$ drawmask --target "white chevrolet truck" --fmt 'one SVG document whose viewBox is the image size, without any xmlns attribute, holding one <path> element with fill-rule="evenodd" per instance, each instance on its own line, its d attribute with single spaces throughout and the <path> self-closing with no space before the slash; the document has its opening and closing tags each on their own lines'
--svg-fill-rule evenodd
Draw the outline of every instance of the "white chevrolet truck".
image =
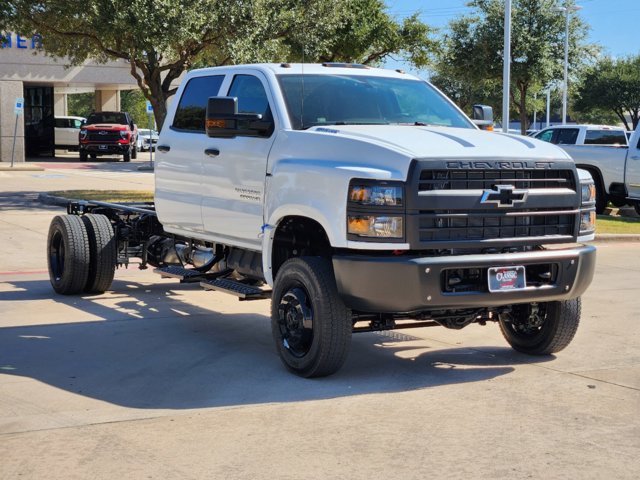
<svg viewBox="0 0 640 480">
<path fill-rule="evenodd" d="M 360 65 L 327 63 L 320 65 L 271 64 L 222 67 L 192 71 L 185 77 L 170 108 L 157 145 L 155 200 L 152 204 L 117 204 L 83 201 L 69 203 L 66 214 L 53 218 L 48 237 L 49 272 L 54 290 L 61 294 L 100 293 L 110 288 L 116 267 L 136 261 L 142 269 L 151 264 L 162 276 L 237 295 L 242 300 L 271 299 L 271 326 L 276 349 L 286 368 L 306 378 L 336 373 L 347 357 L 352 333 L 438 325 L 457 330 L 473 323 L 497 322 L 508 343 L 519 352 L 545 356 L 565 348 L 574 337 L 580 318 L 580 297 L 591 282 L 595 266 L 595 247 L 580 243 L 593 239 L 595 188 L 590 176 L 576 169 L 569 156 L 554 145 L 524 137 L 481 131 L 450 101 L 428 83 L 403 72 L 368 68 Z"/>
</svg>

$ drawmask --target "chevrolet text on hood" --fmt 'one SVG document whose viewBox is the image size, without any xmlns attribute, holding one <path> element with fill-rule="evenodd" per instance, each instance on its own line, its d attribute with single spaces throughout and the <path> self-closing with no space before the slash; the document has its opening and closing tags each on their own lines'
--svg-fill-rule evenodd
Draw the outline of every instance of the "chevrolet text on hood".
<svg viewBox="0 0 640 480">
<path fill-rule="evenodd" d="M 473 122 L 486 126 L 492 116 L 488 107 L 474 109 L 481 117 L 472 120 L 430 84 L 403 72 L 374 69 L 359 65 L 327 63 L 321 65 L 269 64 L 218 67 L 191 71 L 184 79 L 169 110 L 157 143 L 155 202 L 147 204 L 119 205 L 87 201 L 70 203 L 67 214 L 53 218 L 47 244 L 51 284 L 59 294 L 98 293 L 110 289 L 116 267 L 135 262 L 142 268 L 152 265 L 161 276 L 250 300 L 271 299 L 271 330 L 276 351 L 287 369 L 305 378 L 335 374 L 347 359 L 353 333 L 439 325 L 456 330 L 472 324 L 497 323 L 510 346 L 531 355 L 550 355 L 569 345 L 580 320 L 580 298 L 591 282 L 595 264 L 595 248 L 581 243 L 593 239 L 595 226 L 595 187 L 588 173 L 576 169 L 570 157 L 556 146 L 528 138 L 478 130 Z"/>
</svg>

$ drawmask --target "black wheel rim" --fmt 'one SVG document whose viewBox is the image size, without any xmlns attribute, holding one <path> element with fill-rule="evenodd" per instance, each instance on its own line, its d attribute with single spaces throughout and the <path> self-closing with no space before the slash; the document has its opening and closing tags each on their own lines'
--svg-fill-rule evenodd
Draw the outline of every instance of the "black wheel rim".
<svg viewBox="0 0 640 480">
<path fill-rule="evenodd" d="M 511 321 L 506 324 L 511 336 L 521 344 L 526 346 L 535 345 L 544 336 L 547 325 L 547 315 L 546 308 L 541 308 L 535 317 L 531 315 L 531 309 L 527 306 L 523 308 L 517 309 L 511 317 Z"/>
<path fill-rule="evenodd" d="M 307 354 L 311 347 L 313 340 L 313 309 L 308 295 L 305 289 L 301 286 L 296 286 L 288 290 L 282 297 L 278 306 L 279 323 L 283 346 L 294 356 L 300 358 Z"/>
<path fill-rule="evenodd" d="M 62 233 L 58 231 L 52 237 L 49 249 L 49 263 L 53 277 L 57 282 L 61 279 L 64 272 L 64 263 L 65 259 L 64 248 L 64 239 Z"/>
</svg>

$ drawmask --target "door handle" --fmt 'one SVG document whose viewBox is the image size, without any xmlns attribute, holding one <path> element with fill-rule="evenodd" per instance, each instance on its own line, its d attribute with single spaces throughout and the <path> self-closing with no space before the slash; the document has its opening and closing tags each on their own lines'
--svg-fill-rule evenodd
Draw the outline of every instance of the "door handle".
<svg viewBox="0 0 640 480">
<path fill-rule="evenodd" d="M 170 146 L 166 145 L 159 145 L 155 148 L 159 151 L 165 153 L 170 151 Z"/>
<path fill-rule="evenodd" d="M 204 150 L 204 152 L 205 154 L 210 157 L 215 157 L 219 155 L 220 153 L 221 152 L 217 149 L 213 148 L 208 148 Z"/>
<path fill-rule="evenodd" d="M 632 160 L 640 160 L 640 156 L 636 155 L 634 155 L 630 157 Z"/>
</svg>

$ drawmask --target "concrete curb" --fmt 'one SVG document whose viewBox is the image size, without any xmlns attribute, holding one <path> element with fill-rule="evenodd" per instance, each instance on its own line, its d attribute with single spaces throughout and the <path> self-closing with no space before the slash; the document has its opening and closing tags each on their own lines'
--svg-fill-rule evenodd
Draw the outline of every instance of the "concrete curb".
<svg viewBox="0 0 640 480">
<path fill-rule="evenodd" d="M 12 167 L 9 162 L 0 162 L 0 171 L 44 171 L 44 168 L 37 165 L 20 163 L 14 163 L 14 166 Z"/>
<path fill-rule="evenodd" d="M 594 242 L 640 242 L 640 234 L 596 234 Z"/>
</svg>

